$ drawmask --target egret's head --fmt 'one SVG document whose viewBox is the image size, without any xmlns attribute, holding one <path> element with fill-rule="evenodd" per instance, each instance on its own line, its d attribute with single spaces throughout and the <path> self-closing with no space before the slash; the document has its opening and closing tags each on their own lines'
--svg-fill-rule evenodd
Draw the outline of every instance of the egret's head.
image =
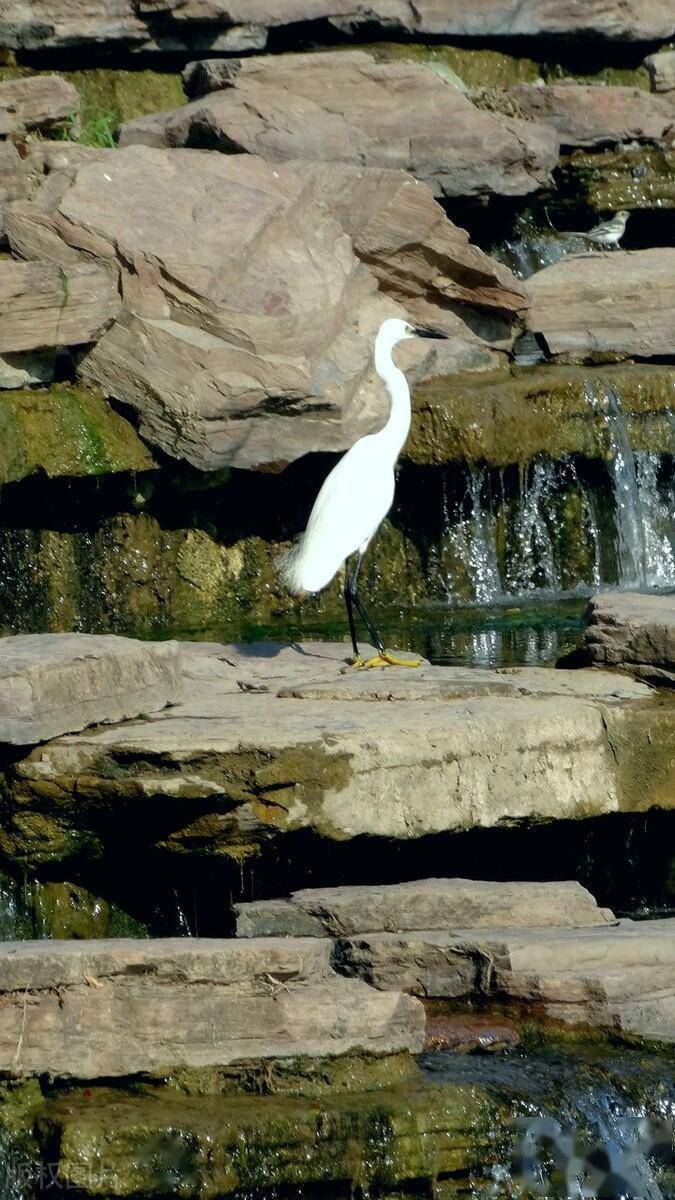
<svg viewBox="0 0 675 1200">
<path fill-rule="evenodd" d="M 449 336 L 441 331 L 415 325 L 402 319 L 396 318 L 389 318 L 381 324 L 377 337 L 377 343 L 382 346 L 387 346 L 390 350 L 400 341 L 416 337 L 440 339 L 445 339 Z"/>
</svg>

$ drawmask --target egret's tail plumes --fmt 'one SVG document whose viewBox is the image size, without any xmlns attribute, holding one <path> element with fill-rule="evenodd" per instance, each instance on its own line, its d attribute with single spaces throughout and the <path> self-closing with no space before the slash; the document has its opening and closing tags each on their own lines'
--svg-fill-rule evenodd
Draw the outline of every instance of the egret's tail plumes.
<svg viewBox="0 0 675 1200">
<path fill-rule="evenodd" d="M 326 554 L 317 554 L 317 538 L 311 536 L 314 531 L 309 528 L 282 557 L 279 564 L 279 572 L 281 580 L 288 590 L 294 594 L 315 593 L 327 586 L 341 565 L 342 557 L 335 561 L 336 555 L 331 555 L 329 562 Z"/>
</svg>

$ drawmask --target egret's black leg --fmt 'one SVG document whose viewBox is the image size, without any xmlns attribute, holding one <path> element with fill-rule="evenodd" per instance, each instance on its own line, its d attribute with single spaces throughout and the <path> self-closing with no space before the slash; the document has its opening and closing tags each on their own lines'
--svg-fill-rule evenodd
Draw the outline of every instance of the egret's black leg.
<svg viewBox="0 0 675 1200">
<path fill-rule="evenodd" d="M 362 554 L 358 553 L 355 566 L 351 578 L 346 577 L 350 595 L 350 602 L 356 609 L 373 643 L 380 654 L 384 653 L 384 644 L 379 633 L 373 624 L 358 593 L 358 577 L 362 560 Z"/>
<path fill-rule="evenodd" d="M 360 658 L 356 634 L 353 609 L 353 601 L 351 587 L 351 581 L 349 571 L 349 564 L 345 563 L 345 569 L 344 592 L 344 598 L 355 659 Z"/>
</svg>

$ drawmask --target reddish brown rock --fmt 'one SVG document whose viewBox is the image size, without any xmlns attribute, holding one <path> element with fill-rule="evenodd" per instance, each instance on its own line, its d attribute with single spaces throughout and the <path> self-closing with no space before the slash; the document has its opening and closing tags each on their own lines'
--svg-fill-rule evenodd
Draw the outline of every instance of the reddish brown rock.
<svg viewBox="0 0 675 1200">
<path fill-rule="evenodd" d="M 509 91 L 524 115 L 540 124 L 553 126 L 557 130 L 562 145 L 572 147 L 593 147 L 627 141 L 660 142 L 667 137 L 675 136 L 675 96 L 657 96 L 637 88 L 579 84 L 570 81 L 551 85 L 522 84 Z"/>
<path fill-rule="evenodd" d="M 73 84 L 58 76 L 36 75 L 23 78 L 11 79 L 0 82 L 0 137 L 35 130 L 50 132 L 57 128 L 68 127 L 76 123 L 80 110 L 80 96 Z"/>
<path fill-rule="evenodd" d="M 551 127 L 507 119 L 475 107 L 457 88 L 424 65 L 400 60 L 381 62 L 361 51 L 245 58 L 230 62 L 223 76 L 223 87 L 179 109 L 165 119 L 166 144 L 172 146 L 202 146 L 255 154 L 274 162 L 303 159 L 405 169 L 430 186 L 436 196 L 525 195 L 547 183 L 558 160 L 558 139 Z"/>
<path fill-rule="evenodd" d="M 122 303 L 120 316 L 81 363 L 81 377 L 138 410 L 142 434 L 168 453 L 208 470 L 227 465 L 249 467 L 287 463 L 312 450 L 340 450 L 384 422 L 388 402 L 372 366 L 372 338 L 383 317 L 400 314 L 443 328 L 453 336 L 446 342 L 409 342 L 399 357 L 413 383 L 420 378 L 492 366 L 496 357 L 475 330 L 483 328 L 492 346 L 509 345 L 527 301 L 511 273 L 469 244 L 467 235 L 452 224 L 427 190 L 402 172 L 365 169 L 346 164 L 269 164 L 258 158 L 133 146 L 119 151 L 93 151 L 80 162 L 68 152 L 64 166 L 51 172 L 34 202 L 13 204 L 7 220 L 12 247 L 26 258 L 47 258 L 66 270 L 85 259 L 120 272 Z"/>
<path fill-rule="evenodd" d="M 544 337 L 550 353 L 581 361 L 598 356 L 647 358 L 670 355 L 675 344 L 675 248 L 657 248 L 633 252 L 614 252 L 571 255 L 535 274 L 526 283 L 532 306 L 527 317 L 529 328 Z"/>
<path fill-rule="evenodd" d="M 520 1038 L 514 1023 L 503 1017 L 492 1018 L 489 1014 L 467 1014 L 429 1015 L 427 1018 L 424 1049 L 428 1051 L 454 1051 L 458 1053 L 492 1053 L 511 1048 L 519 1044 Z"/>
<path fill-rule="evenodd" d="M 50 263 L 1 261 L 0 266 L 0 353 L 7 353 L 41 348 L 82 345 L 94 341 L 113 320 L 119 311 L 120 303 L 114 274 L 93 263 L 82 263 L 65 269 Z"/>
<path fill-rule="evenodd" d="M 270 30 L 286 26 L 291 37 L 296 22 L 328 22 L 346 33 L 357 32 L 362 25 L 411 34 L 500 38 L 545 36 L 579 37 L 623 41 L 657 41 L 674 37 L 675 25 L 670 0 L 605 0 L 586 3 L 576 0 L 450 0 L 354 0 L 227 0 L 158 0 L 89 0 L 85 8 L 76 0 L 5 0 L 0 17 L 0 42 L 14 48 L 40 49 L 116 43 L 132 51 L 174 51 L 187 48 L 229 53 L 264 47 Z"/>
</svg>

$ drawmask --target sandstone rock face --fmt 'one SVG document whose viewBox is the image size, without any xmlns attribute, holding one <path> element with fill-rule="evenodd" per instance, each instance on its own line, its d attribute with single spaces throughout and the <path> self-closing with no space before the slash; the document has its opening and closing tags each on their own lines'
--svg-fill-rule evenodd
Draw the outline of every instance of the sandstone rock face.
<svg viewBox="0 0 675 1200">
<path fill-rule="evenodd" d="M 675 920 L 666 919 L 635 922 L 624 920 L 610 928 L 483 931 L 472 929 L 448 934 L 440 932 L 375 933 L 338 941 L 334 961 L 341 972 L 359 977 L 385 989 L 400 987 L 419 995 L 532 1003 L 551 1017 L 575 1025 L 588 1025 L 658 1040 L 675 1041 Z"/>
<path fill-rule="evenodd" d="M 278 852 L 278 839 L 301 830 L 338 843 L 363 835 L 407 839 L 521 819 L 574 818 L 674 804 L 675 713 L 660 705 L 646 685 L 607 672 L 535 670 L 480 671 L 424 666 L 417 672 L 377 671 L 341 676 L 348 646 L 306 643 L 299 647 L 183 647 L 186 700 L 156 717 L 59 739 L 25 757 L 6 772 L 0 848 L 13 862 L 32 863 L 100 852 L 110 814 L 144 845 L 172 853 L 231 857 L 236 861 Z M 156 809 L 162 798 L 171 798 L 172 828 L 159 830 L 140 816 Z M 54 786 L 62 797 L 57 820 L 48 799 Z M 86 803 L 79 799 L 81 778 L 86 778 Z"/>
<path fill-rule="evenodd" d="M 675 683 L 675 595 L 648 595 L 625 593 L 606 593 L 594 597 L 590 604 L 588 624 L 584 634 L 582 653 L 587 661 L 596 665 L 626 667 L 654 677 L 656 682 L 663 671 L 662 681 Z"/>
<path fill-rule="evenodd" d="M 543 335 L 552 354 L 582 359 L 605 353 L 646 358 L 671 354 L 675 338 L 675 249 L 659 248 L 634 252 L 592 253 L 581 256 L 570 256 L 532 276 L 526 283 L 532 304 L 527 319 L 531 330 Z"/>
<path fill-rule="evenodd" d="M 155 712 L 178 699 L 181 691 L 179 654 L 176 643 L 144 643 L 116 636 L 71 634 L 42 634 L 10 637 L 0 640 L 0 744 L 31 745 L 95 723 L 125 720 L 145 712 Z"/>
<path fill-rule="evenodd" d="M 430 186 L 435 195 L 450 197 L 495 194 L 524 195 L 546 184 L 558 159 L 558 138 L 549 126 L 502 118 L 476 108 L 459 90 L 424 65 L 404 61 L 378 62 L 362 51 L 246 58 L 229 63 L 222 90 L 208 93 L 165 119 L 166 145 L 215 147 L 230 153 L 246 151 L 274 162 L 303 159 L 405 169 Z M 191 75 L 194 85 L 198 87 L 199 75 Z"/>
<path fill-rule="evenodd" d="M 0 262 L 0 352 L 15 352 L 47 347 L 74 346 L 94 341 L 115 318 L 120 309 L 120 300 L 113 276 L 103 268 L 93 264 L 82 263 L 65 269 L 49 263 Z"/>
<path fill-rule="evenodd" d="M 420 929 L 448 931 L 453 928 L 484 928 L 512 926 L 566 926 L 581 927 L 606 924 L 613 920 L 613 914 L 598 907 L 593 896 L 577 882 L 545 883 L 528 882 L 510 883 L 452 879 L 429 879 L 390 885 L 371 885 L 302 890 L 294 893 L 286 903 L 286 927 L 280 900 L 251 902 L 237 906 L 237 936 L 264 936 L 296 933 L 296 922 L 304 917 L 314 924 L 314 932 L 333 937 L 368 932 L 395 932 Z"/>
<path fill-rule="evenodd" d="M 654 95 L 637 88 L 566 83 L 547 86 L 523 84 L 509 91 L 525 116 L 544 125 L 551 125 L 557 130 L 562 145 L 568 147 L 593 147 L 627 141 L 660 142 L 669 134 L 672 138 L 675 125 L 675 98 Z"/>
<path fill-rule="evenodd" d="M 330 942 L 315 939 L 228 941 L 195 939 L 119 940 L 104 941 L 3 943 L 0 947 L 0 1073 L 87 1079 L 189 1067 L 204 1067 L 269 1057 L 338 1055 L 354 1050 L 376 1053 L 421 1049 L 424 1037 L 424 1011 L 418 1001 L 398 993 L 384 995 L 360 981 L 339 978 L 330 967 Z"/>
<path fill-rule="evenodd" d="M 620 41 L 648 41 L 673 38 L 675 27 L 670 0 L 638 0 L 627 6 L 623 0 L 610 0 L 592 7 L 575 0 L 475 0 L 469 5 L 456 0 L 419 0 L 414 4 L 401 0 L 294 0 L 280 5 L 276 0 L 233 0 L 224 8 L 221 0 L 147 0 L 139 5 L 130 0 L 90 0 L 84 13 L 77 0 L 7 0 L 0 15 L 0 41 L 12 48 L 39 49 L 116 42 L 133 51 L 176 51 L 188 48 L 228 53 L 265 48 L 269 30 L 299 22 L 327 21 L 348 34 L 363 24 L 417 34 L 481 37 L 581 36 Z"/>
<path fill-rule="evenodd" d="M 230 156 L 134 146 L 117 152 L 96 152 L 78 164 L 69 154 L 65 170 L 51 173 L 35 202 L 13 204 L 8 222 L 11 245 L 26 258 L 47 258 L 65 268 L 87 256 L 121 272 L 122 306 L 120 316 L 81 363 L 81 377 L 138 410 L 142 435 L 167 452 L 205 470 L 286 463 L 314 450 L 340 450 L 384 423 L 389 403 L 372 366 L 372 338 L 384 316 L 403 315 L 448 329 L 452 342 L 407 342 L 398 359 L 412 379 L 493 365 L 490 349 L 459 315 L 463 303 L 470 304 L 472 324 L 484 318 L 496 345 L 510 344 L 512 324 L 525 305 L 524 293 L 512 275 L 470 244 L 465 233 L 452 225 L 426 189 L 400 172 L 365 170 L 344 164 L 271 165 L 249 155 Z"/>
<path fill-rule="evenodd" d="M 57 76 L 44 75 L 0 81 L 0 137 L 35 130 L 46 133 L 62 127 L 68 127 L 76 121 L 80 111 L 80 96 L 73 84 Z"/>
<path fill-rule="evenodd" d="M 670 92 L 675 91 L 675 50 L 667 50 L 648 56 L 645 60 L 645 65 L 649 71 L 653 90 L 657 92 Z"/>
</svg>

